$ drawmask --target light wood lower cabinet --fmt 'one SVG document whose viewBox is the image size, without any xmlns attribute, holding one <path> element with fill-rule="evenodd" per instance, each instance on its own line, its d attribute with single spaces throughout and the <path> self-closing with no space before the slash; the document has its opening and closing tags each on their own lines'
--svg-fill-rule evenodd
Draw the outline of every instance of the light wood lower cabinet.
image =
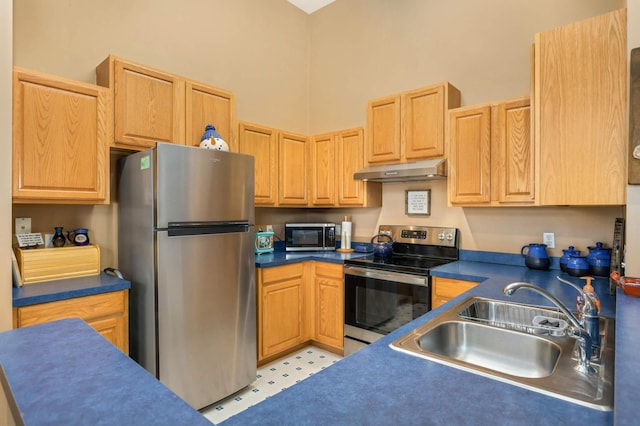
<svg viewBox="0 0 640 426">
<path fill-rule="evenodd" d="M 264 363 L 306 344 L 314 342 L 327 349 L 339 353 L 343 352 L 343 328 L 344 316 L 343 272 L 342 265 L 323 262 L 308 261 L 294 264 L 264 268 L 257 268 L 257 296 L 258 362 Z"/>
<path fill-rule="evenodd" d="M 434 309 L 465 292 L 478 285 L 478 282 L 438 277 L 432 277 L 432 309 Z"/>
<path fill-rule="evenodd" d="M 257 308 L 258 328 L 258 361 L 262 360 L 292 348 L 308 340 L 304 325 L 304 262 L 288 265 L 257 269 L 258 304 Z"/>
<path fill-rule="evenodd" d="M 13 308 L 13 321 L 14 329 L 69 318 L 80 318 L 84 320 L 104 337 L 125 353 L 129 354 L 128 289 L 112 292 L 26 306 Z"/>
<path fill-rule="evenodd" d="M 343 269 L 342 265 L 318 262 L 314 262 L 314 283 L 313 287 L 315 299 L 313 305 L 315 311 L 314 320 L 314 340 L 340 350 L 343 350 L 344 329 L 344 298 Z"/>
</svg>

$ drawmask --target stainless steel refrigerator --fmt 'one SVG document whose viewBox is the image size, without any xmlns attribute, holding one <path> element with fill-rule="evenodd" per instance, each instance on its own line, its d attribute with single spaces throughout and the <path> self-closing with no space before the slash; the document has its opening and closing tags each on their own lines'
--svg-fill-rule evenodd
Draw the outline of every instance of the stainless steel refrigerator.
<svg viewBox="0 0 640 426">
<path fill-rule="evenodd" d="M 253 240 L 254 230 L 254 161 L 252 156 L 206 149 L 160 143 L 154 148 L 127 156 L 120 163 L 118 194 L 118 267 L 131 282 L 130 301 L 130 354 L 135 360 L 197 410 L 218 401 L 253 382 L 256 376 L 255 266 Z"/>
</svg>

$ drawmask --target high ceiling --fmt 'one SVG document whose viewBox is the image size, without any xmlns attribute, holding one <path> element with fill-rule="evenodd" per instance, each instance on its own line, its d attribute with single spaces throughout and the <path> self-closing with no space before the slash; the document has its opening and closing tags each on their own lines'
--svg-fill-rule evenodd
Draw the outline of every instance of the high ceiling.
<svg viewBox="0 0 640 426">
<path fill-rule="evenodd" d="M 299 8 L 308 14 L 310 14 L 331 3 L 336 0 L 287 0 L 292 4 Z"/>
</svg>

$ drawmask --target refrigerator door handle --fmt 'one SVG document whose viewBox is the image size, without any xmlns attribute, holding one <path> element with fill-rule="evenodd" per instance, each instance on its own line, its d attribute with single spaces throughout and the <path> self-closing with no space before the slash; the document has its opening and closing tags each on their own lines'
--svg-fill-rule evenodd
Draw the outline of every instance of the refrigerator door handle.
<svg viewBox="0 0 640 426">
<path fill-rule="evenodd" d="M 229 222 L 169 222 L 167 230 L 169 237 L 211 234 L 246 233 L 250 231 L 251 225 L 246 221 L 231 221 Z M 160 232 L 162 229 L 158 229 Z"/>
</svg>

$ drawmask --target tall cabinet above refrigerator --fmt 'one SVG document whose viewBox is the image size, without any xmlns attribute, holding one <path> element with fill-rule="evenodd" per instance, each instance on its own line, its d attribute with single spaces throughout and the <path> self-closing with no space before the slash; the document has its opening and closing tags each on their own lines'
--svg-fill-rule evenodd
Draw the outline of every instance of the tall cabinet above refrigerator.
<svg viewBox="0 0 640 426">
<path fill-rule="evenodd" d="M 240 390 L 255 380 L 256 369 L 255 270 L 253 241 L 254 227 L 254 159 L 247 155 L 161 143 L 154 148 L 127 156 L 120 164 L 118 203 L 118 267 L 132 283 L 130 297 L 130 353 L 135 360 L 197 410 Z"/>
</svg>

